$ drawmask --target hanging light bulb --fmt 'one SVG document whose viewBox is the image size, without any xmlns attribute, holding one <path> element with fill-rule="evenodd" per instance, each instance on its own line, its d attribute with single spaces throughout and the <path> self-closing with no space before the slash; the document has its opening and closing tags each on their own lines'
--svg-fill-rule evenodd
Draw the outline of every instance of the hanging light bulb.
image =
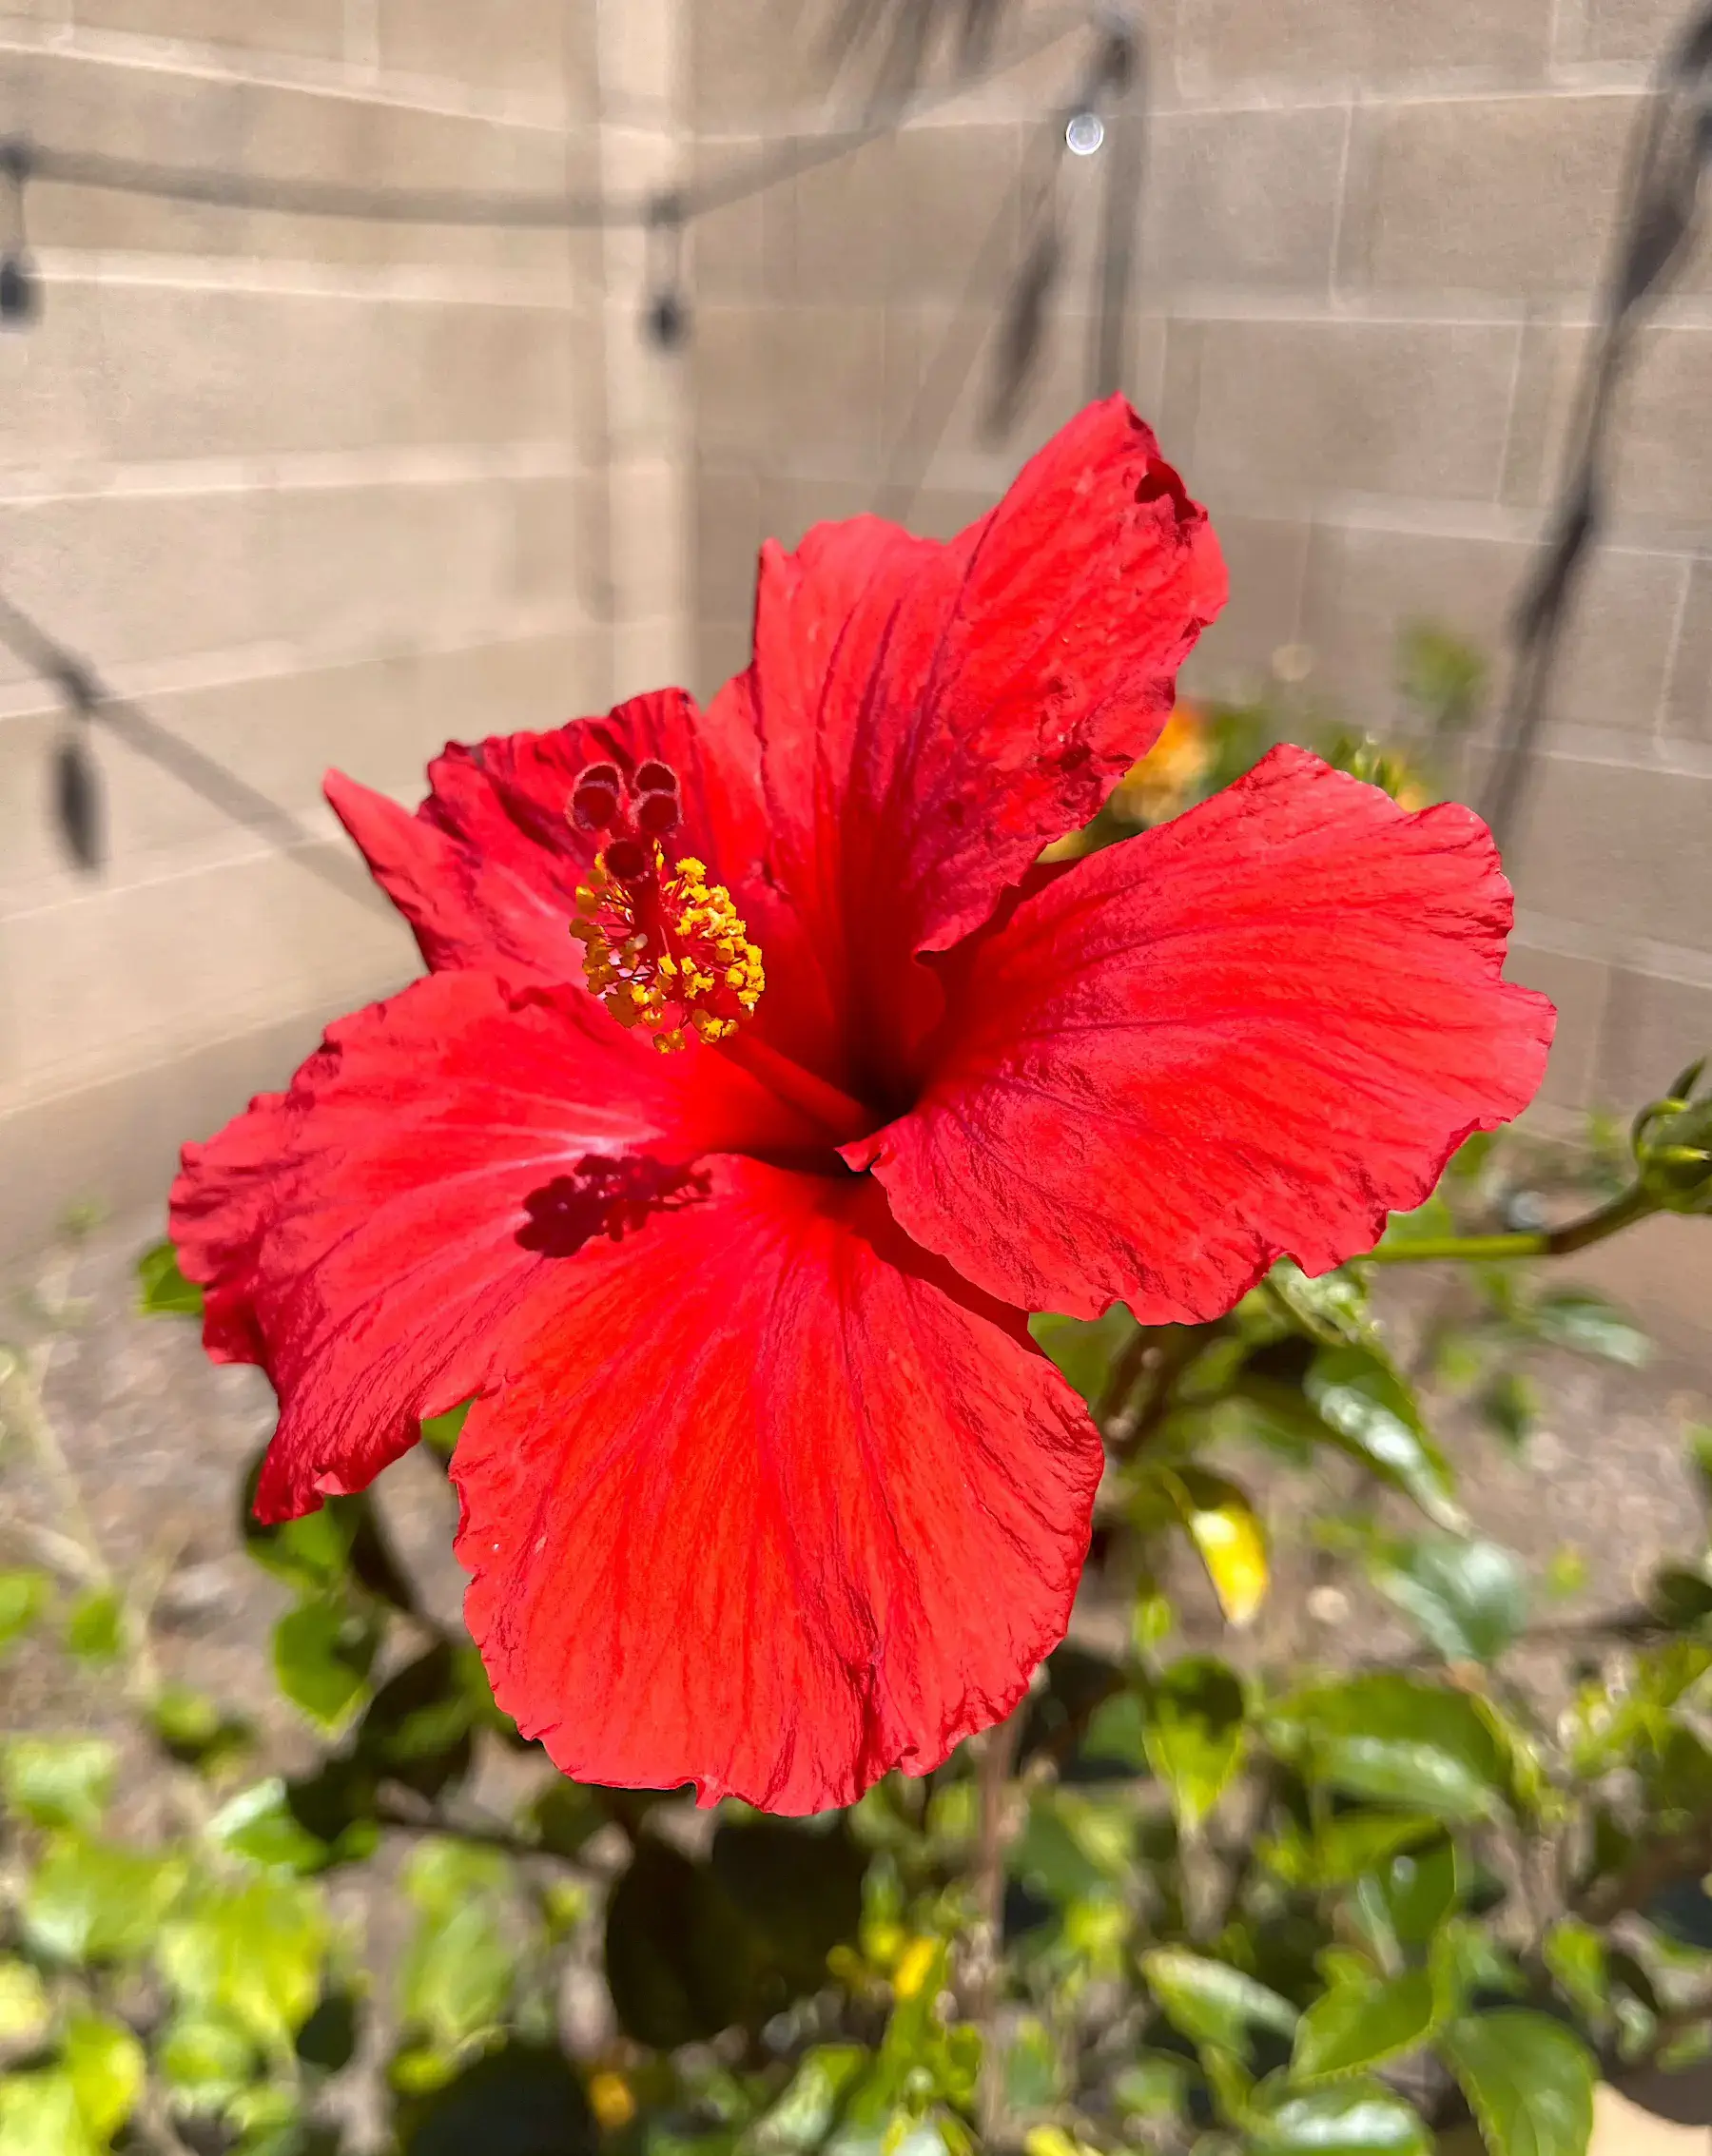
<svg viewBox="0 0 1712 2156">
<path fill-rule="evenodd" d="M 649 341 L 664 352 L 677 349 L 687 340 L 690 329 L 690 312 L 682 282 L 682 242 L 686 212 L 682 196 L 674 191 L 658 197 L 651 208 L 647 228 L 649 297 L 643 314 L 644 332 Z"/>
<path fill-rule="evenodd" d="M 0 257 L 0 326 L 26 327 L 39 312 L 39 282 L 29 256 L 25 222 L 25 189 L 31 166 L 27 145 L 15 138 L 0 144 L 0 166 L 9 185 L 9 228 Z"/>
</svg>

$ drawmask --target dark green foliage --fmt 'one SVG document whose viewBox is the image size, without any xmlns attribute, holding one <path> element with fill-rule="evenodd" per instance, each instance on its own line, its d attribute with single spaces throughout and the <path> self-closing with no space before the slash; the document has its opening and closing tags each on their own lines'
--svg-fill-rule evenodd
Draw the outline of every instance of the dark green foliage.
<svg viewBox="0 0 1712 2156">
<path fill-rule="evenodd" d="M 280 1586 L 273 1671 L 298 1726 L 288 1772 L 263 1749 L 262 1702 L 221 1700 L 163 1679 L 147 1656 L 146 1598 L 107 1572 L 0 1571 L 0 1653 L 64 1652 L 82 1684 L 109 1686 L 166 1798 L 152 1833 L 121 1833 L 133 1748 L 114 1736 L 13 1736 L 0 1749 L 5 1868 L 0 1936 L 0 2156 L 121 2156 L 174 2145 L 211 2156 L 344 2156 L 330 2085 L 367 2072 L 387 2107 L 395 2156 L 1428 2156 L 1435 2134 L 1473 2118 L 1491 2156 L 1581 2156 L 1596 2081 L 1712 2047 L 1712 1557 L 1701 1519 L 1637 1603 L 1581 1623 L 1570 1557 L 1536 1572 L 1467 1521 L 1455 1466 L 1469 1428 L 1484 1428 L 1526 1472 L 1530 1434 L 1566 1353 L 1632 1369 L 1646 1343 L 1620 1310 L 1538 1267 L 1475 1262 L 1408 1325 L 1377 1294 L 1381 1264 L 1504 1229 L 1521 1193 L 1564 1211 L 1616 1202 L 1638 1175 L 1700 1210 L 1694 1074 L 1621 1136 L 1600 1128 L 1575 1158 L 1475 1137 L 1416 1214 L 1391 1221 L 1380 1256 L 1312 1281 L 1287 1261 L 1217 1322 L 1144 1330 L 1121 1308 L 1090 1324 L 1041 1315 L 1034 1334 L 1098 1417 L 1108 1447 L 1079 1637 L 1051 1654 L 1011 1730 L 821 1820 L 776 1820 L 729 1803 L 708 1820 L 678 1792 L 600 1790 L 566 1782 L 497 1709 L 470 1642 L 431 1616 L 368 1498 L 338 1498 L 301 1522 L 257 1525 L 253 1463 L 239 1508 L 244 1548 Z M 1423 632 L 1406 654 L 1405 692 L 1440 737 L 1464 725 L 1481 685 L 1456 648 Z M 163 1248 L 143 1264 L 145 1308 L 193 1315 L 202 1300 Z M 1329 743 L 1344 763 L 1400 791 L 1417 783 L 1393 750 L 1353 737 Z M 1257 737 L 1227 713 L 1215 721 L 1216 769 L 1250 754 Z M 1551 1653 L 1567 1711 L 1539 1711 L 1525 1683 Z M 1712 1504 L 1712 1433 L 1687 1432 L 1690 1466 Z M 1328 1631 L 1299 1622 L 1307 1582 L 1343 1614 Z M 465 1408 L 423 1427 L 432 1452 L 451 1456 Z M 352 1913 L 384 1913 L 365 1942 Z"/>
</svg>

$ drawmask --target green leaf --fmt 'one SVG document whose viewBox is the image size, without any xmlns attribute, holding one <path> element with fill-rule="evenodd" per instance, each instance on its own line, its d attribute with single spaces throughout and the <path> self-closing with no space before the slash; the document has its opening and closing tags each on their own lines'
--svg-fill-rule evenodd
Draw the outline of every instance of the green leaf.
<svg viewBox="0 0 1712 2156">
<path fill-rule="evenodd" d="M 1673 1631 L 1693 1631 L 1712 1614 L 1712 1584 L 1699 1572 L 1681 1566 L 1663 1565 L 1654 1573 L 1647 1591 L 1647 1604 L 1660 1622 Z"/>
<path fill-rule="evenodd" d="M 9 1739 L 0 1758 L 0 1786 L 8 1804 L 38 1825 L 93 1828 L 99 1823 L 110 1797 L 117 1770 L 116 1747 L 105 1738 L 26 1736 Z"/>
<path fill-rule="evenodd" d="M 0 2051 L 17 2051 L 34 2043 L 46 2028 L 50 2012 L 50 2002 L 38 1971 L 28 1963 L 10 1956 L 0 1956 Z"/>
<path fill-rule="evenodd" d="M 119 1595 L 108 1587 L 91 1589 L 73 1603 L 66 1622 L 66 1644 L 69 1652 L 81 1660 L 94 1663 L 112 1662 L 125 1651 L 126 1620 Z"/>
<path fill-rule="evenodd" d="M 1559 2022 L 1527 2009 L 1504 2009 L 1455 2022 L 1440 2037 L 1440 2049 L 1477 2119 L 1490 2156 L 1585 2156 L 1592 2134 L 1595 2061 L 1584 2043 Z"/>
<path fill-rule="evenodd" d="M 1112 2099 L 1120 2114 L 1149 2123 L 1180 2120 L 1189 2103 L 1193 2070 L 1186 2059 L 1168 2051 L 1144 2051 L 1138 2059 L 1119 2071 L 1112 2082 Z"/>
<path fill-rule="evenodd" d="M 1297 2091 L 1281 2077 L 1261 2084 L 1243 2118 L 1245 2156 L 1430 2156 L 1434 2138 L 1415 2108 L 1376 2081 L 1357 2080 L 1310 2091 Z"/>
<path fill-rule="evenodd" d="M 1304 1378 L 1304 1392 L 1337 1443 L 1382 1480 L 1408 1495 L 1436 1524 L 1453 1531 L 1465 1523 L 1453 1497 L 1454 1482 L 1448 1463 L 1429 1433 L 1411 1390 L 1391 1366 L 1373 1349 L 1354 1345 L 1320 1350 Z"/>
<path fill-rule="evenodd" d="M 400 2013 L 407 2029 L 419 2031 L 441 2049 L 454 2050 L 471 2038 L 500 2026 L 512 1993 L 514 1958 L 497 1907 L 486 1897 L 477 1895 L 451 1909 L 437 1908 L 424 1915 L 402 1961 L 399 1976 Z"/>
<path fill-rule="evenodd" d="M 355 1754 L 376 1773 L 403 1783 L 424 1797 L 435 1797 L 468 1772 L 473 1758 L 472 1728 L 490 1695 L 475 1650 L 439 1641 L 396 1673 L 379 1689 L 364 1713 L 356 1739 Z"/>
<path fill-rule="evenodd" d="M 1112 1364 L 1138 1332 L 1137 1322 L 1125 1307 L 1116 1303 L 1095 1321 L 1081 1321 L 1051 1313 L 1039 1313 L 1028 1320 L 1032 1337 L 1090 1407 L 1098 1406 L 1106 1389 Z"/>
<path fill-rule="evenodd" d="M 1481 1706 L 1461 1691 L 1391 1672 L 1377 1672 L 1308 1688 L 1281 1703 L 1270 1719 L 1275 1745 L 1313 1779 L 1355 1797 L 1431 1811 L 1446 1818 L 1472 1820 L 1489 1817 L 1510 1792 L 1511 1763 Z"/>
<path fill-rule="evenodd" d="M 1062 2092 L 1063 2074 L 1058 2045 L 1043 2022 L 1035 2016 L 1025 2016 L 1018 2023 L 1003 2055 L 1003 2087 L 1006 2105 L 1013 2111 L 1032 2112 L 1046 2109 L 1058 2102 Z"/>
<path fill-rule="evenodd" d="M 1312 1836 L 1294 1830 L 1259 1846 L 1260 1857 L 1291 1886 L 1320 1887 L 1350 1885 L 1390 1862 L 1397 1854 L 1437 1837 L 1442 1832 L 1438 1816 L 1424 1813 L 1347 1811 L 1315 1820 Z"/>
<path fill-rule="evenodd" d="M 1424 1970 L 1384 1979 L 1337 1981 L 1305 2010 L 1297 2027 L 1292 2063 L 1293 2075 L 1303 2081 L 1336 2079 L 1387 2063 L 1416 2049 L 1428 2037 L 1435 2021 L 1432 1987 Z"/>
<path fill-rule="evenodd" d="M 102 2156 L 85 2125 L 71 2079 L 64 2070 L 53 2069 L 9 2073 L 0 2078 L 0 2156 Z"/>
<path fill-rule="evenodd" d="M 645 1836 L 609 1900 L 604 1939 L 607 1984 L 621 2026 L 637 2041 L 664 2050 L 714 2034 L 743 2018 L 750 1997 L 749 1938 L 739 1913 L 709 1869 L 651 1836 Z"/>
<path fill-rule="evenodd" d="M 1566 1918 L 1554 1923 L 1545 1934 L 1542 1952 L 1546 1968 L 1564 1995 L 1592 2026 L 1599 2027 L 1607 2020 L 1609 2009 L 1607 1962 L 1605 1942 L 1598 1933 L 1578 1919 Z"/>
<path fill-rule="evenodd" d="M 332 1859 L 329 1845 L 303 1826 L 292 1811 L 287 1786 L 282 1777 L 270 1777 L 238 1792 L 208 1819 L 204 1832 L 214 1845 L 252 1863 L 298 1874 L 309 1874 L 322 1869 Z"/>
<path fill-rule="evenodd" d="M 302 1603 L 281 1619 L 274 1631 L 273 1653 L 276 1675 L 282 1692 L 321 1728 L 333 1733 L 345 1722 L 365 1691 L 378 1642 L 375 1625 L 339 1599 L 331 1597 Z"/>
<path fill-rule="evenodd" d="M 105 2146 L 128 2119 L 143 2089 L 147 2066 L 142 2045 L 127 2027 L 103 2014 L 78 2010 L 68 2018 L 62 2041 L 62 2063 L 70 2081 L 85 2126 L 97 2146 Z"/>
<path fill-rule="evenodd" d="M 513 2041 L 480 2058 L 427 2096 L 401 2106 L 401 2156 L 596 2156 L 599 2140 L 580 2078 L 556 2046 L 538 2046 Z M 649 2156 L 665 2156 L 657 2140 L 648 2143 Z"/>
<path fill-rule="evenodd" d="M 227 1714 L 214 1700 L 187 1685 L 174 1682 L 162 1686 L 148 1704 L 148 1719 L 164 1750 L 173 1758 L 211 1776 L 218 1773 L 250 1746 L 255 1733 L 242 1718 Z"/>
<path fill-rule="evenodd" d="M 50 1585 L 48 1576 L 38 1570 L 16 1568 L 0 1570 L 0 1658 L 29 1630 L 45 1609 L 49 1599 Z"/>
<path fill-rule="evenodd" d="M 206 1890 L 189 1913 L 164 1928 L 156 1955 L 163 1974 L 183 2009 L 228 2017 L 248 2030 L 261 2046 L 277 2050 L 288 2045 L 320 1997 L 323 1964 L 332 1931 L 318 1891 L 305 1883 L 265 1874 L 232 1890 Z"/>
<path fill-rule="evenodd" d="M 1425 1536 L 1391 1553 L 1390 1561 L 1374 1567 L 1374 1583 L 1410 1619 L 1424 1639 L 1448 1661 L 1492 1662 L 1518 1635 L 1527 1617 L 1523 1569 L 1508 1549 L 1490 1542 Z"/>
<path fill-rule="evenodd" d="M 1192 1832 L 1204 1823 L 1238 1769 L 1246 1741 L 1246 1702 L 1241 1681 L 1226 1663 L 1211 1657 L 1186 1657 L 1172 1664 L 1148 1690 L 1143 1740 L 1147 1761 L 1166 1788 L 1180 1826 Z"/>
<path fill-rule="evenodd" d="M 752 2136 L 756 2156 L 798 2156 L 820 2147 L 835 2127 L 845 2097 L 869 2063 L 870 2054 L 857 2045 L 822 2045 L 807 2050 L 784 2091 L 758 2122 Z"/>
<path fill-rule="evenodd" d="M 192 2109 L 211 2113 L 223 2111 L 234 2097 L 255 2076 L 258 2061 L 254 2038 L 233 2019 L 215 2013 L 187 2013 L 175 2018 L 156 2050 L 159 2068 L 180 2102 Z"/>
<path fill-rule="evenodd" d="M 1505 1369 L 1494 1376 L 1481 1393 L 1477 1406 L 1488 1427 L 1514 1452 L 1522 1448 L 1537 1425 L 1541 1407 L 1539 1389 L 1525 1373 Z"/>
<path fill-rule="evenodd" d="M 1455 1843 L 1442 1833 L 1429 1844 L 1397 1852 L 1363 1883 L 1377 1897 L 1391 1935 L 1404 1946 L 1424 1946 L 1459 1904 L 1466 1882 Z"/>
<path fill-rule="evenodd" d="M 425 1913 L 445 1917 L 474 1896 L 504 1896 L 516 1883 L 512 1860 L 505 1852 L 447 1835 L 426 1837 L 413 1850 L 404 1870 L 404 1890 L 413 1903 Z"/>
<path fill-rule="evenodd" d="M 1313 1337 L 1357 1341 L 1370 1328 L 1367 1285 L 1357 1274 L 1338 1269 L 1318 1277 L 1308 1277 L 1291 1259 L 1280 1259 L 1268 1276 L 1268 1283 L 1288 1307 L 1304 1331 Z"/>
<path fill-rule="evenodd" d="M 66 1962 L 132 1959 L 149 1949 L 161 1921 L 183 1889 L 186 1869 L 176 1855 L 152 1855 L 67 1834 L 56 1841 L 34 1871 L 25 1899 L 23 1913 L 26 1937 L 40 1953 Z"/>
<path fill-rule="evenodd" d="M 1141 1967 L 1149 1987 L 1172 2025 L 1194 2043 L 1214 2045 L 1232 2053 L 1244 2054 L 1250 2029 L 1262 2029 L 1281 2036 L 1293 2036 L 1298 2020 L 1296 2010 L 1280 1995 L 1239 1970 L 1179 1948 L 1160 1948 L 1141 1955 Z"/>
<path fill-rule="evenodd" d="M 1251 1622 L 1265 1599 L 1269 1577 L 1266 1531 L 1246 1494 L 1236 1484 L 1199 1468 L 1185 1467 L 1160 1477 L 1203 1564 L 1226 1620 L 1238 1628 Z"/>
<path fill-rule="evenodd" d="M 474 1401 L 473 1397 L 440 1415 L 424 1419 L 420 1426 L 420 1435 L 425 1444 L 443 1460 L 450 1460 Z"/>
<path fill-rule="evenodd" d="M 1380 1247 L 1387 1249 L 1404 1248 L 1426 1241 L 1437 1241 L 1457 1234 L 1457 1222 L 1449 1205 L 1442 1195 L 1435 1193 L 1414 1210 L 1390 1214 Z"/>
<path fill-rule="evenodd" d="M 741 1916 L 748 1931 L 756 1993 L 751 2010 L 774 2012 L 826 1985 L 828 1954 L 859 1934 L 866 1859 L 841 1817 L 823 1827 L 760 1816 L 721 1821 L 709 1855 L 711 1874 Z"/>
<path fill-rule="evenodd" d="M 1597 1294 L 1582 1290 L 1560 1290 L 1543 1296 L 1527 1315 L 1533 1331 L 1551 1345 L 1632 1367 L 1641 1367 L 1650 1360 L 1652 1342 L 1621 1310 Z"/>
<path fill-rule="evenodd" d="M 139 1285 L 139 1311 L 146 1315 L 183 1315 L 199 1317 L 204 1313 L 204 1294 L 201 1287 L 184 1277 L 175 1248 L 169 1240 L 164 1240 L 145 1252 L 135 1263 Z"/>
</svg>

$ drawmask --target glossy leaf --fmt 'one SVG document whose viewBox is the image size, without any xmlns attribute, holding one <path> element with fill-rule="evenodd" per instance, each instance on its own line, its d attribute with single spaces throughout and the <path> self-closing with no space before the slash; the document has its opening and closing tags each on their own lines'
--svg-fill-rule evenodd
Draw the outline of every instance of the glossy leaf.
<svg viewBox="0 0 1712 2156">
<path fill-rule="evenodd" d="M 304 1602 L 281 1619 L 274 1631 L 273 1651 L 276 1676 L 282 1692 L 314 1722 L 327 1731 L 337 1730 L 349 1717 L 364 1693 L 378 1642 L 374 1627 L 339 1598 Z"/>
<path fill-rule="evenodd" d="M 1582 1290 L 1561 1290 L 1548 1293 L 1534 1304 L 1528 1315 L 1532 1329 L 1547 1343 L 1630 1367 L 1641 1367 L 1649 1360 L 1653 1349 L 1649 1338 L 1621 1310 L 1597 1294 Z"/>
<path fill-rule="evenodd" d="M 237 1793 L 210 1817 L 204 1832 L 216 1846 L 259 1866 L 307 1874 L 324 1867 L 331 1858 L 329 1844 L 304 1827 L 292 1810 L 287 1786 L 282 1777 L 272 1776 Z"/>
<path fill-rule="evenodd" d="M 1542 1954 L 1547 1970 L 1565 1996 L 1591 2025 L 1598 2026 L 1608 2015 L 1609 1989 L 1605 1944 L 1598 1932 L 1575 1918 L 1564 1918 L 1551 1926 L 1544 1937 Z"/>
<path fill-rule="evenodd" d="M 1148 1690 L 1142 1737 L 1147 1761 L 1167 1791 L 1180 1825 L 1192 1832 L 1206 1820 L 1241 1764 L 1246 1738 L 1246 1703 L 1241 1681 L 1228 1664 L 1210 1657 L 1186 1657 L 1170 1665 Z"/>
<path fill-rule="evenodd" d="M 1442 1834 L 1424 1845 L 1397 1852 L 1375 1869 L 1364 1885 L 1376 1898 L 1391 1936 L 1403 1946 L 1423 1947 L 1457 1907 L 1464 1888 L 1463 1870 L 1455 1845 L 1449 1836 Z"/>
<path fill-rule="evenodd" d="M 1202 1561 L 1226 1620 L 1238 1628 L 1250 1623 L 1263 1602 L 1270 1579 L 1265 1529 L 1245 1492 L 1234 1483 L 1202 1469 L 1186 1467 L 1162 1477 L 1187 1532 Z"/>
<path fill-rule="evenodd" d="M 424 1797 L 435 1797 L 469 1771 L 473 1757 L 473 1727 L 490 1695 L 474 1650 L 438 1641 L 382 1683 L 361 1717 L 355 1742 L 355 1756 L 376 1773 L 405 1784 Z"/>
<path fill-rule="evenodd" d="M 1315 1356 L 1304 1381 L 1304 1392 L 1337 1443 L 1381 1479 L 1405 1493 L 1437 1525 L 1454 1531 L 1463 1525 L 1463 1516 L 1453 1498 L 1453 1480 L 1448 1462 L 1429 1433 L 1411 1390 L 1382 1355 L 1370 1348 L 1354 1345 L 1324 1349 Z"/>
<path fill-rule="evenodd" d="M 1291 2071 L 1300 2081 L 1337 2079 L 1383 2064 L 1415 2050 L 1427 2038 L 1435 2021 L 1432 1985 L 1424 1970 L 1387 1978 L 1336 1981 L 1304 2011 L 1295 2033 Z"/>
<path fill-rule="evenodd" d="M 163 1240 L 145 1252 L 137 1260 L 136 1271 L 139 1283 L 139 1309 L 144 1315 L 178 1315 L 201 1317 L 204 1309 L 203 1288 L 185 1278 L 180 1268 L 176 1251 L 171 1241 Z"/>
<path fill-rule="evenodd" d="M 1473 1820 L 1488 1816 L 1505 1801 L 1510 1786 L 1510 1763 L 1482 1708 L 1464 1692 L 1391 1672 L 1378 1672 L 1307 1689 L 1281 1703 L 1271 1719 L 1274 1741 L 1310 1777 L 1355 1797 L 1433 1811 L 1447 1818 Z"/>
<path fill-rule="evenodd" d="M 1595 2062 L 1582 2040 L 1558 2021 L 1526 2009 L 1502 2009 L 1492 2013 L 1458 2020 L 1443 2032 L 1439 2048 L 1475 2115 L 1490 2156 L 1585 2156 L 1592 2134 Z"/>
<path fill-rule="evenodd" d="M 1376 1585 L 1410 1618 L 1425 1641 L 1448 1661 L 1492 1662 L 1518 1635 L 1527 1620 L 1526 1585 L 1522 1568 L 1510 1551 L 1492 1542 L 1425 1536 L 1396 1549 L 1372 1572 Z"/>
<path fill-rule="evenodd" d="M 1243 2116 L 1244 2156 L 1430 2156 L 1434 2139 L 1422 2118 L 1405 2100 L 1376 2081 L 1355 2080 L 1307 2091 L 1295 2090 L 1283 2079 L 1260 2085 Z"/>
<path fill-rule="evenodd" d="M 1296 2010 L 1282 1996 L 1241 1971 L 1181 1948 L 1160 1948 L 1141 1955 L 1141 1967 L 1151 1991 L 1173 2026 L 1193 2042 L 1210 2044 L 1238 2055 L 1246 2050 L 1250 2030 L 1265 2030 L 1276 2035 L 1293 2036 L 1298 2020 Z"/>
<path fill-rule="evenodd" d="M 1443 1831 L 1436 1814 L 1351 1810 L 1315 1819 L 1312 1833 L 1292 1830 L 1261 1843 L 1260 1853 L 1266 1864 L 1289 1884 L 1307 1887 L 1349 1886 L 1414 1846 L 1435 1839 Z"/>
</svg>

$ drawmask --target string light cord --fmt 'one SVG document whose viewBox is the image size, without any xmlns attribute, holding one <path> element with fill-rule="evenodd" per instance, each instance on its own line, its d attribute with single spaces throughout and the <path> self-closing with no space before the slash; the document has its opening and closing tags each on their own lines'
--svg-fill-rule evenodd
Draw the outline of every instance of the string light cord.
<svg viewBox="0 0 1712 2156">
<path fill-rule="evenodd" d="M 434 226 L 560 230 L 658 226 L 667 217 L 680 225 L 754 196 L 826 163 L 835 161 L 1043 54 L 1094 21 L 1085 6 L 1048 19 L 1036 36 L 985 70 L 896 99 L 850 125 L 784 138 L 698 183 L 627 196 L 507 191 L 483 193 L 451 189 L 359 187 L 333 181 L 169 164 L 42 143 L 17 133 L 0 137 L 0 169 L 22 181 L 40 181 L 187 204 L 309 217 Z"/>
<path fill-rule="evenodd" d="M 1479 808 L 1502 844 L 1513 837 L 1538 737 L 1547 716 L 1551 683 L 1576 588 L 1605 518 L 1609 447 L 1620 384 L 1639 332 L 1692 252 L 1702 221 L 1704 172 L 1712 156 L 1712 0 L 1704 0 L 1663 62 L 1642 121 L 1628 190 L 1628 207 L 1599 326 L 1585 367 L 1562 484 L 1543 552 L 1514 611 L 1511 631 L 1516 660 Z"/>
</svg>

